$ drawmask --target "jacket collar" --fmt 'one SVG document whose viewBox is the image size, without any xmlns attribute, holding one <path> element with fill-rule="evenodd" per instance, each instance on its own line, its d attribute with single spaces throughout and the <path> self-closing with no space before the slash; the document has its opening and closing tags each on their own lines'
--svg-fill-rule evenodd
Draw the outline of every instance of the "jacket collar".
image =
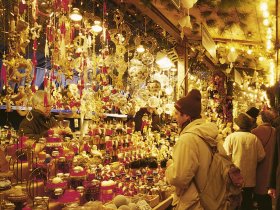
<svg viewBox="0 0 280 210">
<path fill-rule="evenodd" d="M 45 116 L 41 111 L 34 109 L 32 110 L 31 110 L 33 117 L 40 118 L 44 120 L 48 119 L 51 117 L 49 116 Z"/>
<path fill-rule="evenodd" d="M 181 131 L 180 134 L 182 134 L 188 131 L 191 127 L 201 124 L 205 122 L 205 120 L 201 118 L 197 119 L 196 119 L 190 122 L 188 120 L 187 122 L 189 122 L 189 123 L 184 126 L 185 123 L 184 123 Z"/>
</svg>

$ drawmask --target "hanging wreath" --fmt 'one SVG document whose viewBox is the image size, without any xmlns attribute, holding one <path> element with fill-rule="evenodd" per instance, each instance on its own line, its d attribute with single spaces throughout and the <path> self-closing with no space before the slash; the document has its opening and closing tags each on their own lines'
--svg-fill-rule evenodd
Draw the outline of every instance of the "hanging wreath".
<svg viewBox="0 0 280 210">
<path fill-rule="evenodd" d="M 33 67 L 32 63 L 30 59 L 25 59 L 21 57 L 17 57 L 19 58 L 14 58 L 10 60 L 4 60 L 3 62 L 5 66 L 6 64 L 7 70 L 8 82 L 10 81 L 19 83 L 24 77 L 26 80 L 26 82 L 30 82 L 32 78 L 31 77 L 32 67 Z M 20 71 L 23 69 L 25 69 L 25 71 Z"/>
</svg>

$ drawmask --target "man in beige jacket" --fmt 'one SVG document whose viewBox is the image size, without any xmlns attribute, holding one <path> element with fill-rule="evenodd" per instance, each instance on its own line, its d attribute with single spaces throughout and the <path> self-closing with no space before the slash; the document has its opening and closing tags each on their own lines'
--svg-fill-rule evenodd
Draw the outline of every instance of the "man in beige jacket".
<svg viewBox="0 0 280 210">
<path fill-rule="evenodd" d="M 195 89 L 193 89 L 184 97 L 178 100 L 175 104 L 175 112 L 174 116 L 178 124 L 181 129 L 179 138 L 176 143 L 173 149 L 173 158 L 167 162 L 166 177 L 167 181 L 176 188 L 173 200 L 173 205 L 176 205 L 176 209 L 181 210 L 196 210 L 203 209 L 199 200 L 199 195 L 196 184 L 200 192 L 206 184 L 208 171 L 212 158 L 211 153 L 207 145 L 200 137 L 200 136 L 212 142 L 213 146 L 217 144 L 216 139 L 218 135 L 218 128 L 215 123 L 205 122 L 201 117 L 201 95 L 199 91 Z M 196 185 L 193 184 L 195 179 Z"/>
<path fill-rule="evenodd" d="M 256 173 L 257 163 L 261 161 L 265 156 L 265 152 L 261 142 L 256 135 L 249 132 L 252 126 L 252 121 L 250 117 L 245 113 L 240 113 L 237 118 L 234 119 L 234 121 L 239 128 L 240 129 L 231 134 L 226 137 L 224 144 L 224 148 L 228 155 L 232 156 L 232 160 L 235 165 L 240 168 L 242 175 L 244 179 L 244 185 L 242 195 L 242 201 L 240 210 L 249 210 L 253 209 L 253 200 L 252 200 L 254 188 L 256 185 Z"/>
</svg>

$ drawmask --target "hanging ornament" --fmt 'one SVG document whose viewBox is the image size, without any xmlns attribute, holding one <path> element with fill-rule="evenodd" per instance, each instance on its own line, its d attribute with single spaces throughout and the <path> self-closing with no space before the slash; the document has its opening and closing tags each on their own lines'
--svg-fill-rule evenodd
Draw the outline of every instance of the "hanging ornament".
<svg viewBox="0 0 280 210">
<path fill-rule="evenodd" d="M 187 15 L 180 19 L 178 22 L 182 29 L 182 32 L 184 28 L 186 28 L 192 29 L 192 27 L 191 22 L 189 14 L 189 8 L 188 11 Z"/>
<path fill-rule="evenodd" d="M 162 107 L 158 107 L 156 111 L 157 114 L 160 115 L 162 114 L 164 110 L 163 109 Z"/>
<path fill-rule="evenodd" d="M 7 64 L 3 63 L 1 69 L 1 73 L 0 78 L 3 83 L 3 87 L 3 88 L 7 86 L 7 74 L 6 65 Z M 0 83 L 0 88 L 2 89 L 1 85 L 2 83 Z"/>
<path fill-rule="evenodd" d="M 49 57 L 49 51 L 48 40 L 46 39 L 44 53 L 45 53 L 45 57 Z"/>
<path fill-rule="evenodd" d="M 194 4 L 194 0 L 182 0 L 182 5 L 187 9 L 188 9 L 192 8 Z"/>
<path fill-rule="evenodd" d="M 60 43 L 60 57 L 61 59 L 65 59 L 66 57 L 66 51 L 65 40 L 63 36 Z"/>
<path fill-rule="evenodd" d="M 184 37 L 184 32 L 182 28 L 180 35 L 181 39 L 185 38 Z"/>
<path fill-rule="evenodd" d="M 148 50 L 142 55 L 141 59 L 142 63 L 146 65 L 151 65 L 154 61 L 154 57 Z"/>
<path fill-rule="evenodd" d="M 155 96 L 153 96 L 148 99 L 148 103 L 149 107 L 153 108 L 157 108 L 160 104 L 160 99 Z"/>
<path fill-rule="evenodd" d="M 227 68 L 226 71 L 227 74 L 230 74 L 231 70 L 231 68 Z"/>
<path fill-rule="evenodd" d="M 219 61 L 221 64 L 224 64 L 226 60 L 224 58 L 220 58 Z"/>
<path fill-rule="evenodd" d="M 173 103 L 169 103 L 165 105 L 164 108 L 164 112 L 167 114 L 171 115 L 173 112 L 174 108 L 174 104 Z"/>
<path fill-rule="evenodd" d="M 183 18 L 179 19 L 179 21 L 178 22 L 182 29 L 183 28 L 184 28 L 187 22 L 187 19 L 188 15 L 184 16 Z"/>
<path fill-rule="evenodd" d="M 32 8 L 31 12 L 32 10 L 32 16 L 34 20 L 37 20 L 37 16 L 38 18 L 37 14 L 38 8 L 37 0 L 33 0 L 31 4 L 33 6 L 31 6 Z"/>
<path fill-rule="evenodd" d="M 192 29 L 191 20 L 190 19 L 189 12 L 188 15 L 184 18 L 186 18 L 184 27 L 187 28 Z"/>
<path fill-rule="evenodd" d="M 230 50 L 230 51 L 227 57 L 229 62 L 235 62 L 236 58 L 237 60 L 238 55 L 235 50 Z"/>
<path fill-rule="evenodd" d="M 34 40 L 39 38 L 40 37 L 40 33 L 42 29 L 42 26 L 40 25 L 36 22 L 34 23 L 34 27 L 30 29 L 30 33 L 32 34 L 32 39 Z"/>
<path fill-rule="evenodd" d="M 165 88 L 165 92 L 167 95 L 171 95 L 173 92 L 173 87 L 170 85 Z"/>
</svg>

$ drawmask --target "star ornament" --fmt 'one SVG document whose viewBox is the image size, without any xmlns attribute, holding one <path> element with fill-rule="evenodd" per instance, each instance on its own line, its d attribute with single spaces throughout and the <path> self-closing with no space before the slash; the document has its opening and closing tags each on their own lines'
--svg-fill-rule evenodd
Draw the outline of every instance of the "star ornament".
<svg viewBox="0 0 280 210">
<path fill-rule="evenodd" d="M 36 22 L 35 21 L 34 27 L 30 29 L 30 31 L 32 35 L 32 39 L 34 40 L 40 37 L 40 33 L 42 29 L 42 26 L 40 25 Z"/>
</svg>

